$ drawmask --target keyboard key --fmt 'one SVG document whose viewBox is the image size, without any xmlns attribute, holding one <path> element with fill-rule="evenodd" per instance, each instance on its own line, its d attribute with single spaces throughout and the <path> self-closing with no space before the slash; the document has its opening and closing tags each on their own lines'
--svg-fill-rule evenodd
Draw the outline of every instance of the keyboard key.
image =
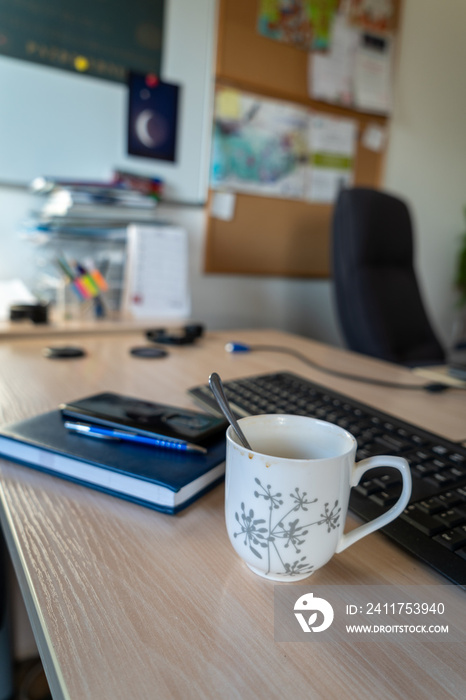
<svg viewBox="0 0 466 700">
<path fill-rule="evenodd" d="M 355 487 L 356 491 L 360 493 L 365 496 L 368 496 L 382 490 L 382 487 L 376 483 L 376 480 L 365 480 Z"/>
<path fill-rule="evenodd" d="M 432 498 L 421 501 L 417 503 L 418 508 L 430 515 L 434 515 L 440 512 L 445 510 L 446 504 L 436 497 L 432 497 Z"/>
<path fill-rule="evenodd" d="M 425 463 L 433 467 L 436 471 L 440 471 L 444 469 L 446 469 L 450 466 L 451 466 L 447 460 L 439 458 L 436 458 Z"/>
<path fill-rule="evenodd" d="M 384 446 L 388 451 L 397 453 L 410 447 L 409 443 L 399 437 L 387 433 L 383 433 L 382 435 L 376 437 L 375 440 L 379 444 Z"/>
<path fill-rule="evenodd" d="M 390 448 L 385 444 L 378 442 L 369 440 L 368 442 L 363 440 L 362 444 L 363 448 L 367 451 L 369 455 L 387 455 L 396 451 Z"/>
<path fill-rule="evenodd" d="M 417 507 L 417 505 L 410 505 L 403 513 L 400 517 L 409 522 L 426 535 L 433 536 L 441 532 L 447 528 L 435 518 L 437 516 L 432 516 L 427 514 Z"/>
<path fill-rule="evenodd" d="M 458 480 L 466 479 L 466 468 L 460 467 L 455 466 L 449 470 L 452 475 Z"/>
<path fill-rule="evenodd" d="M 400 493 L 399 487 L 390 487 L 374 494 L 370 496 L 371 500 L 381 506 L 388 506 L 394 504 L 398 500 Z"/>
<path fill-rule="evenodd" d="M 419 435 L 415 434 L 412 434 L 411 437 L 412 442 L 419 446 L 423 446 L 427 444 L 427 440 Z"/>
<path fill-rule="evenodd" d="M 383 488 L 387 488 L 402 483 L 401 475 L 397 472 L 393 474 L 384 474 L 379 477 L 375 479 L 375 482 Z"/>
<path fill-rule="evenodd" d="M 448 478 L 451 479 L 452 482 L 457 483 L 464 481 L 465 477 L 463 472 L 460 470 L 456 470 L 458 469 L 454 468 L 443 472 L 441 473 L 444 475 Z"/>
<path fill-rule="evenodd" d="M 437 542 L 441 544 L 449 550 L 454 551 L 466 545 L 466 526 L 455 528 L 455 529 L 444 532 L 432 538 Z"/>
<path fill-rule="evenodd" d="M 422 450 L 416 450 L 414 454 L 414 456 L 418 459 L 422 461 L 429 459 L 432 456 L 430 451 Z"/>
<path fill-rule="evenodd" d="M 427 482 L 433 485 L 437 485 L 441 488 L 449 486 L 455 482 L 455 478 L 447 472 L 447 473 L 443 472 L 439 472 L 434 474 L 426 479 Z"/>
<path fill-rule="evenodd" d="M 435 474 L 435 468 L 431 465 L 424 463 L 411 464 L 411 470 L 413 475 L 419 478 L 424 478 L 430 475 Z"/>
<path fill-rule="evenodd" d="M 442 513 L 436 515 L 437 520 L 449 528 L 453 528 L 466 522 L 466 515 L 457 509 L 450 509 Z"/>
<path fill-rule="evenodd" d="M 339 415 L 337 412 L 332 412 L 328 413 L 326 418 L 329 422 L 334 423 L 336 423 L 338 419 Z"/>
<path fill-rule="evenodd" d="M 461 495 L 457 492 L 461 489 L 454 491 L 449 491 L 443 494 L 439 494 L 438 498 L 437 500 L 441 502 L 445 507 L 449 508 L 462 502 Z"/>
</svg>

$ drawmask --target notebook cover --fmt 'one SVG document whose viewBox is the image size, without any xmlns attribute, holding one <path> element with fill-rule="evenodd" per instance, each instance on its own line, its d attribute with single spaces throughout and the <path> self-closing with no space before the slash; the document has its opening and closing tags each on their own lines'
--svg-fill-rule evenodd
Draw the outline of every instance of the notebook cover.
<svg viewBox="0 0 466 700">
<path fill-rule="evenodd" d="M 70 432 L 65 429 L 60 411 L 56 410 L 0 428 L 0 454 L 33 467 L 120 497 L 167 512 L 177 512 L 221 479 L 217 476 L 212 483 L 202 483 L 198 492 L 190 496 L 188 500 L 174 506 L 147 501 L 143 498 L 115 491 L 103 482 L 109 482 L 108 474 L 103 474 L 102 483 L 91 483 L 77 475 L 72 477 L 60 472 L 60 457 L 70 458 L 86 465 L 137 479 L 141 484 L 141 494 L 144 490 L 144 482 L 156 485 L 173 492 L 173 499 L 178 491 L 205 475 L 208 482 L 208 472 L 222 464 L 225 459 L 225 438 L 213 443 L 206 455 L 159 448 L 154 448 L 122 441 L 111 441 L 88 438 Z M 35 455 L 22 456 L 18 443 L 38 449 Z M 17 454 L 11 455 L 13 445 Z"/>
</svg>

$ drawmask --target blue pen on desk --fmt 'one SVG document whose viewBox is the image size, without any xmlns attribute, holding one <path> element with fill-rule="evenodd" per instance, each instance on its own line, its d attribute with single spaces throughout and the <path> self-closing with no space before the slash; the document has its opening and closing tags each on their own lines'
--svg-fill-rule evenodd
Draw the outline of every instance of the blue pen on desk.
<svg viewBox="0 0 466 700">
<path fill-rule="evenodd" d="M 100 427 L 101 426 L 65 421 L 65 428 L 78 434 L 83 436 L 104 439 L 128 441 L 155 447 L 175 450 L 179 451 L 196 452 L 204 454 L 207 452 L 206 448 L 181 440 L 172 440 L 160 438 L 150 437 L 117 429 Z"/>
</svg>

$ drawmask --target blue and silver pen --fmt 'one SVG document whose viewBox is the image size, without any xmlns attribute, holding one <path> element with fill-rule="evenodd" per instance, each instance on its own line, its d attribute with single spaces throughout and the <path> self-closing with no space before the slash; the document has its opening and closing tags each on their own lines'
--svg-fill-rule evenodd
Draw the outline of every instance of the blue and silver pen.
<svg viewBox="0 0 466 700">
<path fill-rule="evenodd" d="M 134 433 L 123 431 L 119 429 L 107 428 L 95 425 L 65 421 L 65 428 L 78 434 L 89 437 L 104 439 L 128 441 L 155 447 L 171 449 L 181 451 L 196 452 L 204 454 L 207 452 L 206 448 L 184 441 L 150 437 Z"/>
</svg>

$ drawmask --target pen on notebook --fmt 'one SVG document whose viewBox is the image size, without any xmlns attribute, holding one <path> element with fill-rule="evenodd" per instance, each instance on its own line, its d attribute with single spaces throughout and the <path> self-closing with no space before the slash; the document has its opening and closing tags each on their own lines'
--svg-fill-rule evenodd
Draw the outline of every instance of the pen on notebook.
<svg viewBox="0 0 466 700">
<path fill-rule="evenodd" d="M 206 448 L 184 441 L 150 437 L 142 435 L 111 428 L 105 428 L 100 426 L 66 421 L 64 424 L 66 429 L 83 436 L 104 439 L 128 441 L 145 445 L 181 451 L 196 452 L 204 454 L 207 452 Z"/>
</svg>

